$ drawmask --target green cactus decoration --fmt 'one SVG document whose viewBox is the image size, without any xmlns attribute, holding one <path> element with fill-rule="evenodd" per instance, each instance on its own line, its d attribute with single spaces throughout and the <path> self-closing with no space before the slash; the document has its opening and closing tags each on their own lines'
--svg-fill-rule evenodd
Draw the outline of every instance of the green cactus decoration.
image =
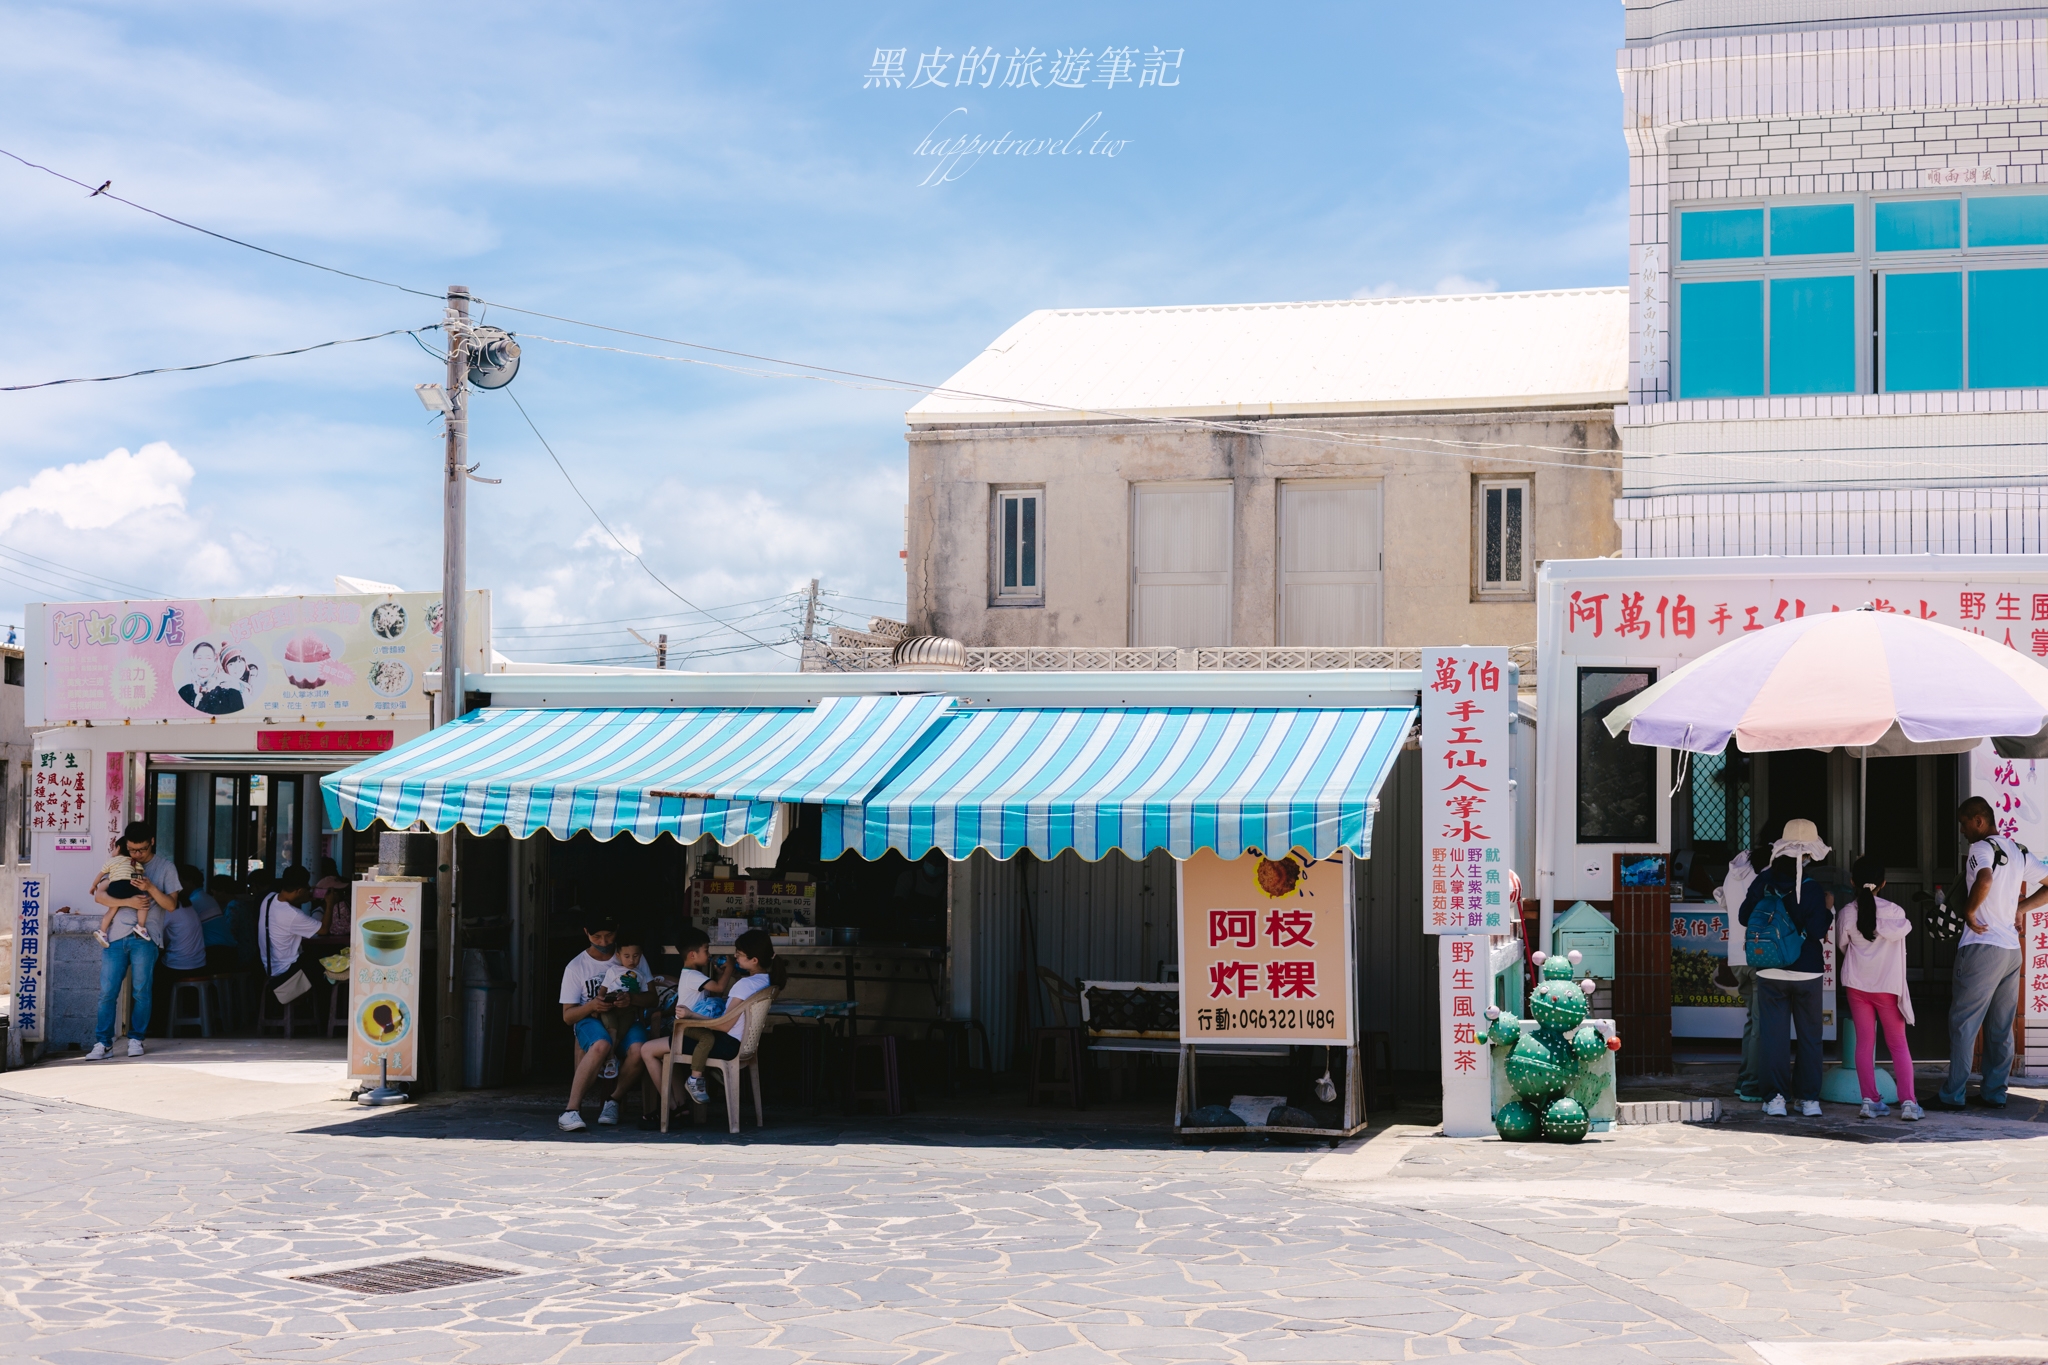
<svg viewBox="0 0 2048 1365">
<path fill-rule="evenodd" d="M 1485 1038 L 1495 1048 L 1510 1048 L 1504 1068 L 1518 1098 L 1503 1105 L 1493 1116 L 1498 1133 L 1506 1141 L 1578 1142 L 1590 1129 L 1589 1113 L 1605 1089 L 1606 1078 L 1586 1069 L 1604 1050 L 1618 1050 L 1620 1040 L 1605 1038 L 1586 1021 L 1591 983 L 1572 981 L 1577 952 L 1562 958 L 1535 953 L 1530 960 L 1540 969 L 1541 982 L 1530 995 L 1530 1008 L 1538 1028 L 1525 1034 L 1515 1016 L 1491 1009 Z"/>
</svg>

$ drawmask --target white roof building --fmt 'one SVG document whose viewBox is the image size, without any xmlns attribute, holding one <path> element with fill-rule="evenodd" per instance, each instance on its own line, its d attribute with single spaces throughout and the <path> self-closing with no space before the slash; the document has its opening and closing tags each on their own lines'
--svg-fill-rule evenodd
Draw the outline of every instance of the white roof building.
<svg viewBox="0 0 2048 1365">
<path fill-rule="evenodd" d="M 984 423 L 1055 422 L 1126 415 L 1216 417 L 1463 411 L 1615 404 L 1626 401 L 1629 358 L 1628 290 L 1614 288 L 1287 303 L 1034 311 L 906 414 L 912 427 Z"/>
</svg>

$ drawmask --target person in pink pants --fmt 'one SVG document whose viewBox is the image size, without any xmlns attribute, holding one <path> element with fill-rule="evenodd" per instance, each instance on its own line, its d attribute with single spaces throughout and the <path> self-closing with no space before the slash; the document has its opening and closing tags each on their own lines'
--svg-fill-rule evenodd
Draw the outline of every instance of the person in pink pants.
<svg viewBox="0 0 2048 1365">
<path fill-rule="evenodd" d="M 1882 861 L 1868 853 L 1854 862 L 1852 875 L 1858 887 L 1854 909 L 1837 917 L 1841 985 L 1845 988 L 1857 1039 L 1857 1067 L 1862 1098 L 1861 1115 L 1866 1118 L 1882 1117 L 1890 1113 L 1877 1088 L 1875 1059 L 1878 1028 L 1883 1029 L 1900 1100 L 1900 1119 L 1918 1122 L 1924 1115 L 1915 1098 L 1913 1069 L 1906 1038 L 1906 1025 L 1914 1018 L 1907 981 L 1905 940 L 1913 928 L 1904 909 L 1876 894 L 1884 888 L 1887 875 Z"/>
</svg>

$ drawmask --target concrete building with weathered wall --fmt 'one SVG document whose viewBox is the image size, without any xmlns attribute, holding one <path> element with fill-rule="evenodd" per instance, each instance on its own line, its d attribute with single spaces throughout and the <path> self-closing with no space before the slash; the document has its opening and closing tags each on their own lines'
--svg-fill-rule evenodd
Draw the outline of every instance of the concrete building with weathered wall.
<svg viewBox="0 0 2048 1365">
<path fill-rule="evenodd" d="M 1209 307 L 1039 311 L 1026 317 L 909 413 L 909 625 L 978 646 L 1355 646 L 1533 641 L 1535 569 L 1544 559 L 1604 556 L 1619 547 L 1612 509 L 1621 481 L 1612 407 L 1626 396 L 1626 291 L 1597 290 Z"/>
</svg>

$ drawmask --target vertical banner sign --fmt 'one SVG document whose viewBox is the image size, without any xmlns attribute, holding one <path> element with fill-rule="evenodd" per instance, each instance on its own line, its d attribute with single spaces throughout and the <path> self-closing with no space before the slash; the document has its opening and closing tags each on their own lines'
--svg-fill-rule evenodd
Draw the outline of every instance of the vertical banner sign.
<svg viewBox="0 0 2048 1365">
<path fill-rule="evenodd" d="M 1184 1044 L 1225 1041 L 1347 1045 L 1354 1043 L 1351 868 L 1344 855 L 1318 862 L 1299 850 L 1271 859 L 1254 852 L 1229 860 L 1205 848 L 1177 866 L 1180 907 L 1181 1038 Z"/>
<path fill-rule="evenodd" d="M 119 835 L 125 827 L 125 784 L 128 755 L 123 752 L 106 752 L 104 756 L 104 792 L 107 832 L 110 837 Z"/>
<path fill-rule="evenodd" d="M 40 751 L 36 754 L 32 788 L 31 831 L 38 833 L 86 833 L 89 828 L 88 789 L 90 750 L 63 749 Z"/>
<path fill-rule="evenodd" d="M 1998 832 L 2035 852 L 2048 856 L 2048 762 L 2026 759 L 2007 759 L 1998 755 L 1989 740 L 1969 754 L 1969 792 L 1991 802 Z M 2044 1046 L 2039 1037 L 2048 1031 L 2048 907 L 2028 911 L 2022 939 L 2022 1018 L 2029 1022 L 2027 1070 L 2034 1071 Z"/>
<path fill-rule="evenodd" d="M 1438 939 L 1443 1088 L 1443 1133 L 1450 1137 L 1490 1136 L 1496 1131 L 1492 1118 L 1492 1062 L 1490 1050 L 1483 1041 L 1491 986 L 1491 944 L 1483 937 L 1442 935 Z"/>
<path fill-rule="evenodd" d="M 417 1008 L 420 978 L 423 882 L 417 880 L 359 881 L 353 884 L 349 992 L 349 1077 L 378 1078 L 381 1063 L 388 1062 L 389 1080 L 417 1080 Z"/>
<path fill-rule="evenodd" d="M 47 920 L 43 904 L 42 878 L 24 875 L 21 880 L 16 927 L 16 957 L 13 990 L 13 1015 L 11 1027 L 23 1042 L 43 1041 L 45 1035 L 45 1019 L 43 1011 Z"/>
<path fill-rule="evenodd" d="M 1426 934 L 1498 934 L 1511 932 L 1509 878 L 1512 865 L 1509 721 L 1517 699 L 1508 682 L 1508 653 L 1501 648 L 1425 650 L 1422 692 L 1423 843 L 1429 862 L 1423 923 Z"/>
</svg>

